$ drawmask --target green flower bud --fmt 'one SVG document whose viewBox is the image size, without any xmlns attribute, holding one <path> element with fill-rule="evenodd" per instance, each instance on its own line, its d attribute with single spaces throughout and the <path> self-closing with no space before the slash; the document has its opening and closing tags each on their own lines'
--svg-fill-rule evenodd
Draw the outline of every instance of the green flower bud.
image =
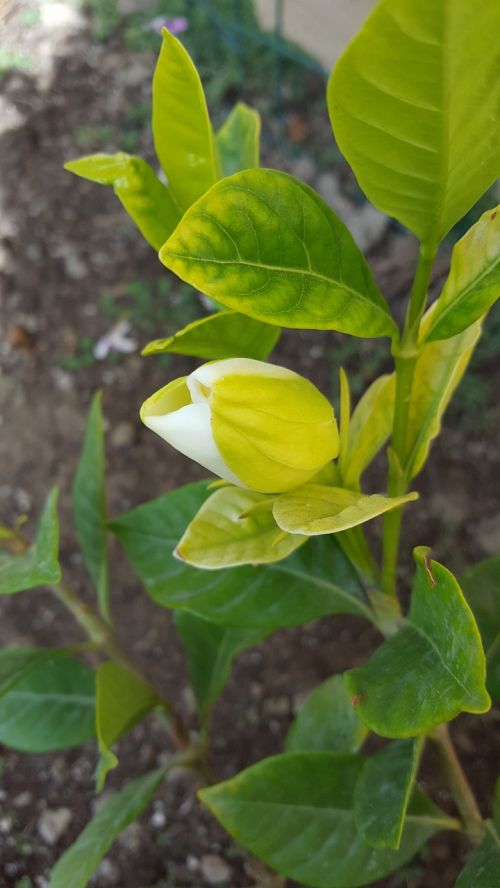
<svg viewBox="0 0 500 888">
<path fill-rule="evenodd" d="M 141 409 L 141 420 L 150 428 L 183 453 L 231 483 L 265 493 L 277 493 L 292 489 L 307 482 L 338 454 L 338 431 L 332 406 L 313 384 L 293 371 L 253 359 L 239 358 L 218 361 L 203 365 L 187 377 L 176 380 L 158 391 L 145 401 Z"/>
</svg>

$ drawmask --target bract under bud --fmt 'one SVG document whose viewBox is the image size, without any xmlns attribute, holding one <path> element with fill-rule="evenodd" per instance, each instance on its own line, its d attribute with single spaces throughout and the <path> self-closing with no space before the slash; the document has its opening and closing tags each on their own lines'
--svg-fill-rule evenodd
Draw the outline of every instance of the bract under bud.
<svg viewBox="0 0 500 888">
<path fill-rule="evenodd" d="M 242 358 L 224 360 L 203 365 L 187 377 L 174 381 L 151 396 L 141 407 L 141 419 L 150 428 L 183 453 L 229 482 L 264 493 L 282 492 L 300 486 L 309 480 L 338 453 L 338 431 L 332 406 L 311 382 L 290 370 L 263 362 Z"/>
</svg>

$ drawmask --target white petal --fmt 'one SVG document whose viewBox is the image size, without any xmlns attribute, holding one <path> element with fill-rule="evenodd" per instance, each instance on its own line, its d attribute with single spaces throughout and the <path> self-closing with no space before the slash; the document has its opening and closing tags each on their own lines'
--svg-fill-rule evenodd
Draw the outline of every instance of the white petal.
<svg viewBox="0 0 500 888">
<path fill-rule="evenodd" d="M 210 406 L 206 403 L 193 403 L 167 414 L 144 416 L 143 421 L 147 427 L 154 431 L 175 448 L 207 469 L 225 480 L 239 486 L 245 486 L 227 466 L 221 456 L 213 438 L 210 421 Z"/>
</svg>

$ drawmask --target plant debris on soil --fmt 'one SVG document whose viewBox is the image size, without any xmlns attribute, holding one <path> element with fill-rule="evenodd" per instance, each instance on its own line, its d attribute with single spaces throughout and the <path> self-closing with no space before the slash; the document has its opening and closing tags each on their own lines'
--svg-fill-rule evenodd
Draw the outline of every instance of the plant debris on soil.
<svg viewBox="0 0 500 888">
<path fill-rule="evenodd" d="M 0 155 L 2 164 L 0 234 L 1 337 L 0 344 L 0 520 L 13 522 L 19 514 L 29 514 L 28 535 L 52 484 L 61 486 L 61 559 L 70 582 L 89 601 L 92 594 L 71 527 L 70 489 L 92 392 L 103 389 L 107 434 L 107 493 L 112 516 L 200 476 L 198 468 L 140 426 L 137 409 L 144 398 L 171 378 L 191 371 L 193 360 L 139 358 L 139 350 L 151 337 L 168 335 L 205 311 L 200 296 L 171 277 L 122 211 L 111 190 L 78 179 L 63 171 L 64 160 L 95 150 L 133 150 L 154 163 L 148 116 L 154 48 L 131 48 L 113 25 L 102 42 L 96 42 L 93 20 L 70 5 L 58 21 L 53 12 L 62 3 L 7 4 L 2 25 L 6 47 L 14 47 L 0 69 Z M 500 549 L 500 500 L 499 407 L 493 396 L 500 383 L 500 325 L 494 313 L 471 372 L 446 419 L 444 431 L 416 485 L 422 498 L 407 514 L 401 582 L 407 585 L 413 545 L 425 544 L 455 572 Z M 223 779 L 263 757 L 280 752 L 289 722 L 308 691 L 325 678 L 364 661 L 379 640 L 376 631 L 352 617 L 336 617 L 276 633 L 269 641 L 238 656 L 232 677 L 214 712 L 210 758 L 215 777 Z M 0 749 L 0 886 L 7 888 L 46 888 L 51 868 L 103 801 L 94 795 L 95 744 L 53 755 L 31 755 Z M 90 883 L 101 888 L 200 888 L 205 885 L 264 886 L 264 877 L 197 802 L 189 773 L 176 771 L 163 786 L 148 811 L 119 838 Z M 318 75 L 306 74 L 304 96 L 284 95 L 278 116 L 263 91 L 254 98 L 264 115 L 264 163 L 288 170 L 314 185 L 346 220 L 368 256 L 377 279 L 398 313 L 411 279 L 416 243 L 361 201 L 358 190 L 333 145 L 322 97 L 325 85 Z M 176 699 L 190 725 L 195 725 L 194 703 L 188 687 L 183 656 L 167 612 L 154 605 L 134 577 L 122 552 L 112 545 L 113 612 L 120 636 L 167 695 Z M 308 375 L 332 398 L 338 398 L 338 366 L 347 366 L 356 396 L 374 376 L 390 368 L 385 341 L 355 341 L 339 334 L 285 331 L 273 359 Z M 1 644 L 61 645 L 82 640 L 77 626 L 46 590 L 36 590 L 2 600 Z M 484 812 L 490 810 L 493 780 L 498 768 L 499 712 L 494 710 L 481 717 L 460 716 L 451 727 L 458 751 Z M 452 888 L 469 846 L 463 837 L 443 832 L 404 870 L 376 884 L 393 888 Z M 164 761 L 168 752 L 162 727 L 151 716 L 119 744 L 120 765 L 111 776 L 105 793 Z M 424 761 L 421 784 L 447 811 L 454 808 L 430 750 Z M 232 83 L 220 86 L 216 113 L 221 118 L 239 92 Z M 97 347 L 119 325 L 131 348 Z M 437 267 L 436 286 L 446 273 L 450 252 L 444 248 Z M 372 485 L 383 485 L 383 459 L 369 478 Z"/>
</svg>

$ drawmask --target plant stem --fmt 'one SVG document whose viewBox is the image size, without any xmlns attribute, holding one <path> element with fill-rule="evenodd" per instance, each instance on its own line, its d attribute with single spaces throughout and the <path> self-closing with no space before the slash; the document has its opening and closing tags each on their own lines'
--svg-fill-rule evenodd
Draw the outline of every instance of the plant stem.
<svg viewBox="0 0 500 888">
<path fill-rule="evenodd" d="M 396 386 L 392 438 L 392 455 L 389 461 L 388 492 L 389 496 L 400 496 L 406 494 L 408 481 L 404 472 L 407 458 L 407 432 L 415 369 L 418 357 L 418 329 L 426 304 L 428 290 L 436 248 L 426 248 L 422 245 L 413 283 L 403 332 L 400 341 L 393 349 L 395 358 Z M 383 547 L 382 588 L 387 595 L 396 596 L 396 576 L 402 516 L 402 508 L 389 511 L 384 517 Z"/>
<path fill-rule="evenodd" d="M 113 660 L 153 687 L 166 716 L 168 729 L 171 739 L 182 752 L 192 747 L 188 732 L 172 705 L 144 674 L 141 668 L 129 654 L 124 650 L 110 625 L 93 611 L 69 586 L 62 582 L 51 587 L 52 591 L 71 613 L 77 622 L 87 635 L 90 641 L 103 651 Z"/>
<path fill-rule="evenodd" d="M 439 726 L 429 735 L 436 745 L 442 768 L 447 779 L 454 800 L 462 819 L 465 831 L 470 839 L 477 844 L 483 839 L 485 829 L 482 817 L 467 779 L 458 758 L 449 733 L 448 725 L 444 724 Z"/>
</svg>

